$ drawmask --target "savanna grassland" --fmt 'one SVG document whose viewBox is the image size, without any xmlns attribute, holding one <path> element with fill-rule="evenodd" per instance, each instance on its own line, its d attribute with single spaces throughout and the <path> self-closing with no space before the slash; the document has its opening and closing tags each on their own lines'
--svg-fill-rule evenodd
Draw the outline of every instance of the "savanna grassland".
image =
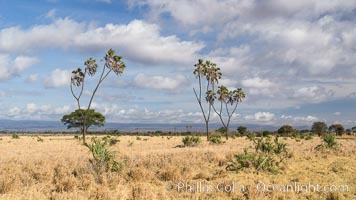
<svg viewBox="0 0 356 200">
<path fill-rule="evenodd" d="M 318 136 L 310 140 L 286 138 L 280 138 L 286 143 L 289 150 L 289 156 L 279 173 L 259 172 L 249 168 L 238 171 L 229 171 L 225 169 L 229 162 L 234 159 L 234 154 L 242 153 L 244 148 L 253 149 L 252 142 L 243 137 L 228 140 L 225 144 L 219 145 L 209 144 L 203 136 L 202 143 L 197 146 L 181 148 L 177 146 L 182 144 L 182 137 L 178 136 L 169 137 L 165 136 L 152 137 L 148 136 L 111 136 L 121 141 L 108 148 L 115 152 L 116 158 L 122 165 L 120 172 L 96 172 L 89 161 L 93 157 L 88 148 L 72 136 L 26 136 L 20 135 L 20 139 L 14 139 L 9 135 L 1 135 L 0 140 L 0 199 L 164 199 L 356 199 L 356 138 L 337 139 L 341 145 L 338 150 L 317 151 L 313 148 L 322 142 Z M 323 185 L 348 185 L 349 192 L 299 192 L 259 192 L 255 186 L 260 182 L 267 184 L 288 184 L 296 182 L 302 184 L 311 183 Z M 232 192 L 213 190 L 208 193 L 198 191 L 194 192 L 182 190 L 178 193 L 178 185 L 184 182 L 216 185 L 223 190 L 224 186 L 234 183 L 245 186 L 245 191 L 236 190 Z"/>
</svg>

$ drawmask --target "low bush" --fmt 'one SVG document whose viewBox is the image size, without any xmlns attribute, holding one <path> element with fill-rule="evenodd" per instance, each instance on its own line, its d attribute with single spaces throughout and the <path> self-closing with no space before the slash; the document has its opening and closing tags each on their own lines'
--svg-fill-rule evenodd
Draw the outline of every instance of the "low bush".
<svg viewBox="0 0 356 200">
<path fill-rule="evenodd" d="M 309 140 L 313 139 L 312 135 L 308 135 L 303 139 L 308 140 Z"/>
<path fill-rule="evenodd" d="M 253 135 L 248 135 L 248 139 L 254 142 L 255 148 L 255 152 L 250 152 L 246 149 L 244 149 L 244 153 L 240 154 L 236 154 L 234 157 L 235 159 L 229 163 L 226 169 L 230 171 L 238 171 L 244 168 L 253 168 L 257 171 L 265 171 L 273 173 L 278 173 L 280 168 L 280 164 L 286 160 L 288 156 L 287 143 L 282 143 L 278 141 L 278 136 L 276 136 L 273 142 L 268 138 L 264 138 L 262 137 L 258 139 Z"/>
<path fill-rule="evenodd" d="M 129 139 L 128 143 L 128 147 L 132 147 L 134 143 L 134 141 L 130 141 Z"/>
<path fill-rule="evenodd" d="M 102 140 L 104 141 L 111 146 L 116 144 L 116 143 L 120 141 L 121 140 L 118 140 L 114 138 L 112 138 L 112 137 L 108 135 L 108 136 L 103 137 Z"/>
<path fill-rule="evenodd" d="M 337 135 L 329 133 L 331 134 L 325 134 L 322 138 L 322 144 L 319 145 L 315 147 L 316 150 L 320 150 L 324 148 L 332 149 L 336 149 L 334 148 L 338 147 L 338 144 L 336 140 L 336 136 Z"/>
<path fill-rule="evenodd" d="M 185 147 L 190 146 L 195 146 L 199 144 L 200 142 L 201 144 L 201 139 L 197 136 L 185 136 L 182 140 L 183 143 Z"/>
<path fill-rule="evenodd" d="M 213 134 L 209 136 L 209 140 L 210 144 L 223 144 L 222 138 L 220 134 Z"/>
<path fill-rule="evenodd" d="M 122 165 L 118 162 L 115 159 L 114 153 L 107 148 L 108 142 L 107 140 L 100 140 L 94 137 L 93 139 L 92 137 L 92 144 L 86 144 L 86 145 L 91 152 L 93 157 L 93 159 L 89 159 L 89 160 L 93 167 L 94 171 L 98 174 L 99 174 L 104 171 L 107 172 L 109 171 L 116 172 L 120 171 Z"/>
<path fill-rule="evenodd" d="M 12 135 L 12 139 L 19 139 L 20 138 L 18 134 L 14 133 Z"/>
<path fill-rule="evenodd" d="M 37 142 L 43 142 L 44 140 L 40 137 L 38 136 L 37 138 Z"/>
</svg>

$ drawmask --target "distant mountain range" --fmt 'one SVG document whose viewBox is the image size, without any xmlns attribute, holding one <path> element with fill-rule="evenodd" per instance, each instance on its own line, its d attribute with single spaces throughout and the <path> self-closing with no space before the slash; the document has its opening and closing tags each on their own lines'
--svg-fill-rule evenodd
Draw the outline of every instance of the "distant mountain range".
<svg viewBox="0 0 356 200">
<path fill-rule="evenodd" d="M 132 132 L 159 131 L 175 131 L 179 132 L 186 131 L 205 131 L 205 124 L 162 124 L 128 123 L 113 123 L 107 122 L 104 127 L 97 128 L 95 127 L 91 128 L 91 130 L 98 130 L 96 131 L 105 130 L 115 130 L 128 132 Z M 31 132 L 44 132 L 48 131 L 52 132 L 59 131 L 71 131 L 66 128 L 66 126 L 59 122 L 55 121 L 48 121 L 26 120 L 0 120 L 0 131 L 8 131 Z M 252 131 L 265 130 L 274 131 L 278 129 L 278 126 L 267 125 L 243 124 L 249 129 L 247 130 L 254 130 Z M 210 129 L 217 129 L 222 126 L 219 124 L 210 124 Z M 230 125 L 231 130 L 236 130 L 236 127 L 242 125 L 241 124 L 237 125 Z M 308 129 L 311 127 L 302 126 L 298 126 L 297 129 Z"/>
</svg>

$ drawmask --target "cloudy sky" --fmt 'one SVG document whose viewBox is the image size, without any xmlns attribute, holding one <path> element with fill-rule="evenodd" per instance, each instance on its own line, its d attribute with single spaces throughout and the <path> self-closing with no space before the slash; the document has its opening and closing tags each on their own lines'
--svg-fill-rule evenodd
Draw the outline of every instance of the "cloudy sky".
<svg viewBox="0 0 356 200">
<path fill-rule="evenodd" d="M 184 0 L 177 1 L 165 0 L 68 0 L 10 1 L 0 0 L 0 119 L 14 119 L 59 120 L 61 116 L 75 109 L 75 102 L 69 91 L 70 73 L 72 69 L 83 66 L 83 62 L 90 57 L 100 60 L 109 48 L 113 48 L 123 58 L 127 65 L 125 73 L 119 77 L 112 74 L 101 87 L 94 101 L 93 107 L 107 116 L 107 121 L 115 122 L 172 123 L 202 123 L 202 117 L 192 89 L 198 86 L 197 81 L 192 73 L 195 64 L 199 58 L 213 61 L 221 68 L 224 78 L 221 82 L 231 88 L 242 87 L 248 96 L 239 106 L 237 113 L 232 120 L 234 124 L 308 125 L 317 120 L 324 121 L 329 124 L 340 122 L 348 127 L 356 125 L 356 2 L 352 0 L 301 0 L 297 1 L 281 0 Z M 83 97 L 87 98 L 95 83 L 95 77 L 87 85 Z M 215 116 L 212 121 L 218 122 Z"/>
</svg>

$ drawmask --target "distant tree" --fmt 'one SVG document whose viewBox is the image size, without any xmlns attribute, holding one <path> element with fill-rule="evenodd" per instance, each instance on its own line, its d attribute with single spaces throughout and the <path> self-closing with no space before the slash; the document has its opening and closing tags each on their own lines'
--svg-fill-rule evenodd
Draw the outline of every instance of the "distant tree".
<svg viewBox="0 0 356 200">
<path fill-rule="evenodd" d="M 324 122 L 318 121 L 320 122 L 314 122 L 311 128 L 312 133 L 317 134 L 319 136 L 323 135 L 327 130 L 328 128 L 326 123 Z"/>
<path fill-rule="evenodd" d="M 237 126 L 237 130 L 240 135 L 245 135 L 247 132 L 247 127 L 243 126 L 239 126 L 238 128 Z"/>
<path fill-rule="evenodd" d="M 301 129 L 303 130 L 299 130 L 299 133 L 306 134 L 304 133 L 309 133 L 311 131 L 307 129 Z"/>
<path fill-rule="evenodd" d="M 215 63 L 209 61 L 205 61 L 199 58 L 198 63 L 194 64 L 195 69 L 194 70 L 194 74 L 198 80 L 199 85 L 198 92 L 194 87 L 193 90 L 196 98 L 202 113 L 205 123 L 207 140 L 209 140 L 209 124 L 211 113 L 211 109 L 212 109 L 211 105 L 207 99 L 203 99 L 203 94 L 210 90 L 215 91 L 215 85 L 218 84 L 219 80 L 220 80 L 222 75 L 220 71 L 220 68 L 217 68 Z"/>
<path fill-rule="evenodd" d="M 342 124 L 334 124 L 330 126 L 329 129 L 330 132 L 335 132 L 337 136 L 338 135 L 342 135 L 345 131 L 345 130 Z"/>
<path fill-rule="evenodd" d="M 267 130 L 266 130 L 262 132 L 262 134 L 264 137 L 270 135 L 272 135 L 272 132 L 271 132 Z"/>
<path fill-rule="evenodd" d="M 221 127 L 215 131 L 221 133 L 222 133 L 222 134 L 226 132 L 226 128 L 224 127 Z"/>
<path fill-rule="evenodd" d="M 352 126 L 352 131 L 355 132 L 356 132 L 356 126 L 354 126 L 353 128 Z"/>
<path fill-rule="evenodd" d="M 88 129 L 91 126 L 95 126 L 99 127 L 104 126 L 105 121 L 105 117 L 101 113 L 97 112 L 96 113 L 94 109 L 84 110 L 80 110 L 78 109 L 73 112 L 69 114 L 64 115 L 61 120 L 62 123 L 67 126 L 68 129 L 73 128 L 80 128 L 80 129 L 83 134 L 84 130 L 86 133 Z M 86 123 L 84 123 L 84 119 L 83 119 L 82 115 L 83 113 L 86 117 Z"/>
<path fill-rule="evenodd" d="M 292 126 L 288 125 L 284 125 L 282 126 L 278 129 L 278 133 L 284 135 L 289 135 L 294 132 L 295 132 L 295 130 Z"/>
<path fill-rule="evenodd" d="M 109 49 L 106 54 L 103 60 L 105 62 L 96 86 L 90 96 L 89 102 L 87 108 L 82 108 L 81 103 L 81 98 L 84 90 L 84 86 L 87 76 L 93 76 L 97 73 L 98 65 L 95 59 L 91 58 L 87 59 L 84 63 L 85 67 L 84 69 L 78 68 L 72 71 L 72 74 L 70 88 L 72 95 L 75 98 L 79 112 L 80 112 L 83 123 L 83 127 L 86 127 L 89 119 L 87 114 L 91 112 L 85 112 L 84 110 L 89 111 L 94 97 L 98 89 L 101 84 L 107 77 L 112 71 L 117 75 L 121 75 L 124 71 L 125 67 L 125 63 L 122 61 L 122 57 L 115 54 L 115 50 Z M 86 140 L 85 138 L 87 129 L 85 128 L 82 130 L 83 138 L 83 144 L 86 144 Z M 73 87 L 77 88 L 79 90 L 76 94 Z"/>
<path fill-rule="evenodd" d="M 351 135 L 352 131 L 351 129 L 346 129 L 346 133 L 347 135 Z"/>
</svg>

